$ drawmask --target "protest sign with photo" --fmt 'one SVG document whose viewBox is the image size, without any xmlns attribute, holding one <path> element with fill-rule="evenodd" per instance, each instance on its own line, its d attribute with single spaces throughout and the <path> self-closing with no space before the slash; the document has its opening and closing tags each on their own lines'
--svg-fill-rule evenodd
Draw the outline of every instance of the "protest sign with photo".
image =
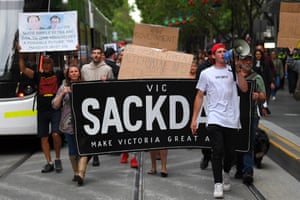
<svg viewBox="0 0 300 200">
<path fill-rule="evenodd" d="M 77 15 L 77 11 L 68 11 L 66 12 L 51 12 L 19 13 L 19 43 L 21 47 L 21 52 L 33 52 L 56 51 L 67 51 L 76 50 L 78 43 Z"/>
</svg>

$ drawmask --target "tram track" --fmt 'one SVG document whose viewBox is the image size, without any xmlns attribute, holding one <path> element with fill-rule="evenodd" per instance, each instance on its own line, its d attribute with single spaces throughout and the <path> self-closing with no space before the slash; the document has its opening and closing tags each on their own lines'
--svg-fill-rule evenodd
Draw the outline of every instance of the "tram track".
<svg viewBox="0 0 300 200">
<path fill-rule="evenodd" d="M 39 150 L 40 146 L 39 142 L 40 141 L 35 138 L 31 137 L 16 137 L 10 136 L 12 137 L 1 137 L 0 144 L 0 153 L 1 151 L 0 157 L 1 161 L 0 170 L 0 180 L 5 178 L 24 163 L 33 155 Z"/>
<path fill-rule="evenodd" d="M 249 191 L 252 193 L 256 200 L 266 200 L 266 199 L 262 193 L 257 189 L 255 185 L 252 185 L 248 186 Z"/>
<path fill-rule="evenodd" d="M 36 151 L 32 151 L 32 152 L 27 153 L 24 155 L 19 159 L 15 162 L 14 162 L 8 167 L 2 171 L 0 171 L 0 180 L 5 178 L 6 177 L 10 174 L 16 169 L 28 160 Z"/>
<path fill-rule="evenodd" d="M 144 162 L 145 156 L 143 152 L 138 152 L 140 153 L 136 153 L 137 159 L 140 164 L 138 169 L 136 170 L 134 183 L 133 194 L 133 200 L 145 200 L 145 194 L 144 173 L 144 168 L 145 160 Z M 253 196 L 252 197 L 256 200 L 265 200 L 267 199 L 255 185 L 256 184 L 254 184 L 247 186 L 245 185 L 249 191 Z"/>
</svg>

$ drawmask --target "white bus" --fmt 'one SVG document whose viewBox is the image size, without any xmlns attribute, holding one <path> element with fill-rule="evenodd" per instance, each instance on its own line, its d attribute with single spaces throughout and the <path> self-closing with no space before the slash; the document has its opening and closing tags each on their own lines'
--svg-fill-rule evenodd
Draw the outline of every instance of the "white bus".
<svg viewBox="0 0 300 200">
<path fill-rule="evenodd" d="M 0 106 L 0 135 L 21 135 L 36 134 L 36 111 L 33 104 L 35 93 L 34 85 L 22 83 L 27 85 L 28 90 L 24 91 L 20 91 L 20 82 L 22 78 L 19 72 L 16 51 L 16 46 L 18 39 L 18 34 L 17 30 L 18 24 L 18 13 L 23 11 L 24 3 L 23 1 L 0 1 L 0 21 L 3 28 L 0 34 Z"/>
<path fill-rule="evenodd" d="M 0 37 L 0 136 L 37 135 L 37 129 L 36 118 L 37 112 L 35 102 L 36 88 L 35 84 L 25 76 L 19 73 L 17 45 L 18 45 L 18 13 L 23 12 L 39 12 L 56 11 L 77 10 L 78 14 L 79 44 L 88 47 L 85 52 L 78 51 L 80 64 L 88 62 L 90 48 L 93 45 L 100 46 L 111 41 L 111 22 L 92 4 L 90 0 L 70 0 L 66 1 L 58 0 L 33 0 L 0 0 L 0 22 L 1 26 Z M 47 52 L 47 54 L 52 54 L 55 62 L 55 67 L 59 68 L 63 68 L 67 57 L 74 55 L 74 52 Z M 33 61 L 36 62 L 35 70 L 38 70 L 40 54 L 36 53 L 27 56 L 25 60 L 28 65 Z M 93 16 L 93 20 L 89 19 Z M 93 15 L 90 14 L 92 10 Z"/>
</svg>

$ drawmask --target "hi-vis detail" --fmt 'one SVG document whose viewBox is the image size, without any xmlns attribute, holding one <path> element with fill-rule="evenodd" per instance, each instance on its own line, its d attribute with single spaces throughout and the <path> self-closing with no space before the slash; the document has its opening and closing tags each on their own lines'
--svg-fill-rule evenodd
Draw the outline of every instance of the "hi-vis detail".
<svg viewBox="0 0 300 200">
<path fill-rule="evenodd" d="M 210 148 L 210 142 L 209 137 L 206 132 L 205 125 L 206 118 L 205 113 L 205 105 L 201 110 L 198 120 L 199 124 L 198 135 L 192 136 L 190 128 L 190 121 L 193 110 L 193 103 L 196 91 L 195 87 L 196 81 L 190 80 L 127 80 L 122 81 L 100 81 L 76 83 L 72 84 L 72 110 L 74 118 L 76 139 L 78 148 L 80 155 L 86 155 L 128 151 L 133 151 L 168 148 Z"/>
</svg>

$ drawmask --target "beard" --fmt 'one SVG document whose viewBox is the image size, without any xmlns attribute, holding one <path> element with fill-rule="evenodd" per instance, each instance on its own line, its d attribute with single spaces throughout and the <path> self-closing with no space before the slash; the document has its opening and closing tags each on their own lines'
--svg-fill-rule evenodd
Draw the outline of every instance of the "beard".
<svg viewBox="0 0 300 200">
<path fill-rule="evenodd" d="M 241 68 L 245 70 L 250 71 L 251 69 L 251 65 L 241 65 Z"/>
</svg>

